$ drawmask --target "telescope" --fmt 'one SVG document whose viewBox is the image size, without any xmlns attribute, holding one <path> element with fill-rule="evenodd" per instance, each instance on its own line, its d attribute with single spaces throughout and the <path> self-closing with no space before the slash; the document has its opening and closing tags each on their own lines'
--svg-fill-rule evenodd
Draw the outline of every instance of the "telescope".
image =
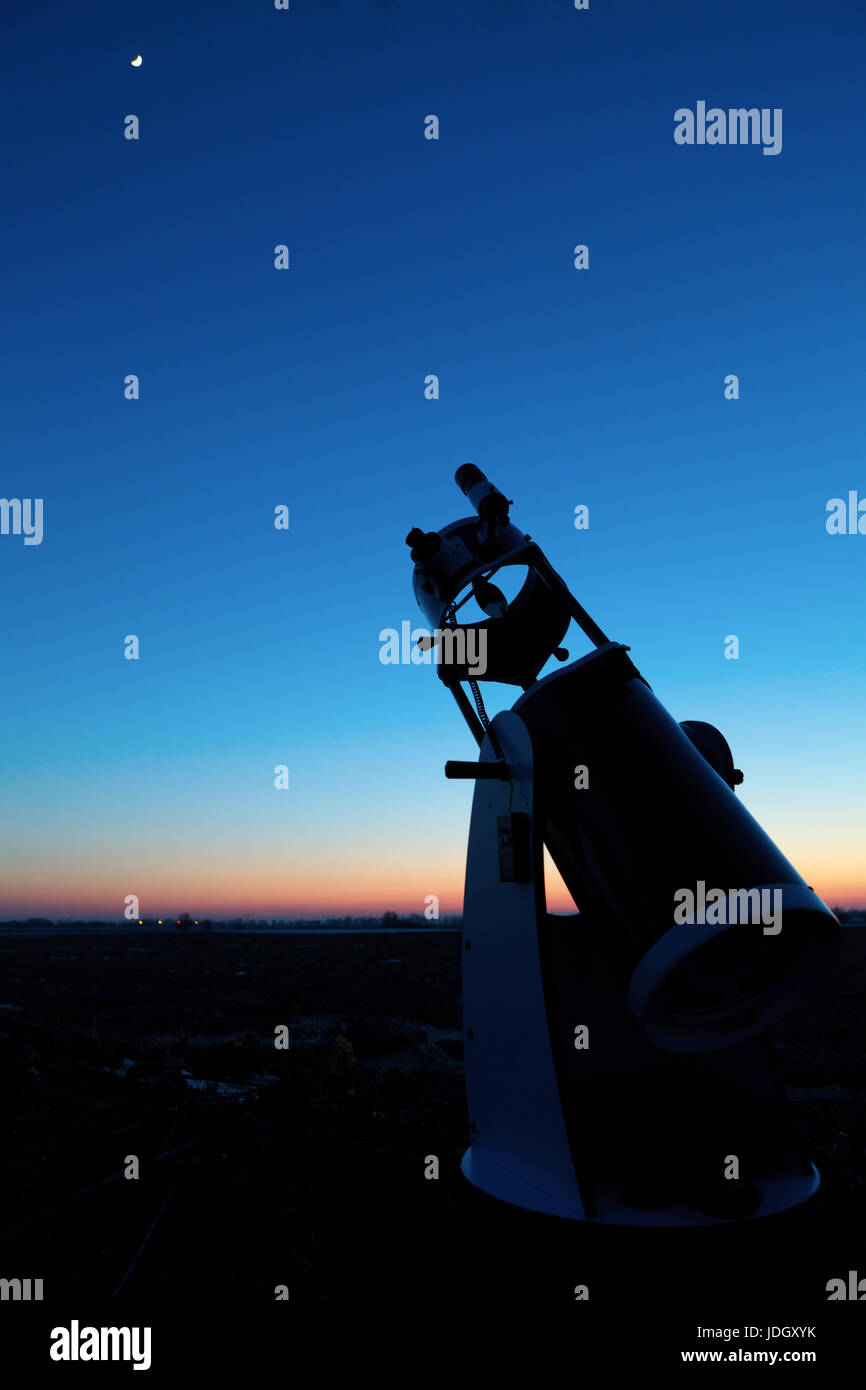
<svg viewBox="0 0 866 1390">
<path fill-rule="evenodd" d="M 536 543 L 510 520 L 511 502 L 471 463 L 454 475 L 474 514 L 433 531 L 410 530 L 414 594 L 432 630 L 423 644 L 436 650 L 437 675 L 450 691 L 479 746 L 478 760 L 446 762 L 445 776 L 475 780 L 467 854 L 462 945 L 464 1052 L 471 1141 L 460 1166 L 472 1185 L 507 1203 L 550 1215 L 617 1225 L 711 1225 L 780 1214 L 810 1201 L 820 1188 L 818 1171 L 801 1150 L 765 1030 L 834 964 L 840 945 L 839 922 L 740 802 L 734 790 L 743 780 L 723 733 L 704 721 L 675 721 L 657 698 L 621 643 L 610 640 L 568 589 Z M 543 854 L 546 848 L 574 902 L 575 912 L 556 916 L 547 910 Z M 512 707 L 488 718 L 480 687 L 485 680 L 522 689 Z M 561 644 L 574 621 L 593 647 L 574 661 Z M 471 599 L 484 617 L 460 621 Z M 562 665 L 540 676 L 551 657 Z"/>
</svg>

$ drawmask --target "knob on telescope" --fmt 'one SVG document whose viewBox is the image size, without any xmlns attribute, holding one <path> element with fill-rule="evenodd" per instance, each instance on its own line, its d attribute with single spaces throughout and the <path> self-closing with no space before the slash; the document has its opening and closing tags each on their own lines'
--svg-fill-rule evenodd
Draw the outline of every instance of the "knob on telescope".
<svg viewBox="0 0 866 1390">
<path fill-rule="evenodd" d="M 429 532 L 425 533 L 415 526 L 406 537 L 406 544 L 410 546 L 412 559 L 416 562 L 426 563 L 434 557 L 439 551 L 442 541 L 440 534 L 436 532 Z"/>
</svg>

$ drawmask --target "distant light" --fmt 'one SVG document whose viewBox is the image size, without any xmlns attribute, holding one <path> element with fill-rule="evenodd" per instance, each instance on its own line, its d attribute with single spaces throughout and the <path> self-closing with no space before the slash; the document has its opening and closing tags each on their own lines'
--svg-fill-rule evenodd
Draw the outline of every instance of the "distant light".
<svg viewBox="0 0 866 1390">
<path fill-rule="evenodd" d="M 139 919 L 139 925 L 143 925 L 143 920 L 141 919 Z"/>
<path fill-rule="evenodd" d="M 158 922 L 159 925 L 162 925 L 162 919 L 159 919 Z"/>
<path fill-rule="evenodd" d="M 199 924 L 197 918 L 194 923 L 196 925 L 198 925 Z"/>
<path fill-rule="evenodd" d="M 142 64 L 142 57 L 139 53 L 131 62 L 132 66 L 140 67 Z"/>
</svg>

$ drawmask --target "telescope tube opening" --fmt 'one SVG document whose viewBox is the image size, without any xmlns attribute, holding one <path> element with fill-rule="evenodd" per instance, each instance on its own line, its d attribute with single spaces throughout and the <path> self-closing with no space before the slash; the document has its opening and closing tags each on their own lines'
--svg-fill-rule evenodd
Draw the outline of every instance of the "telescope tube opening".
<svg viewBox="0 0 866 1390">
<path fill-rule="evenodd" d="M 771 887 L 781 889 L 787 905 L 779 935 L 765 935 L 759 923 L 714 927 L 677 925 L 659 939 L 636 967 L 629 988 L 629 1004 L 636 1018 L 654 1043 L 669 1051 L 698 1052 L 732 1045 L 765 1030 L 790 1008 L 800 994 L 814 987 L 815 980 L 834 964 L 838 950 L 838 926 L 834 918 L 805 886 L 788 883 Z"/>
</svg>

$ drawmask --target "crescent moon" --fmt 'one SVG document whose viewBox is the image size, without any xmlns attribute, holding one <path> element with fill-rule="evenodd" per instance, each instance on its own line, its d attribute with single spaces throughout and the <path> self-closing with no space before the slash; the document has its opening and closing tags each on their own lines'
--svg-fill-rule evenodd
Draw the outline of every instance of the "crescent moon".
<svg viewBox="0 0 866 1390">
<path fill-rule="evenodd" d="M 131 62 L 131 65 L 137 67 L 141 66 L 143 60 L 141 55 L 137 55 Z"/>
</svg>

